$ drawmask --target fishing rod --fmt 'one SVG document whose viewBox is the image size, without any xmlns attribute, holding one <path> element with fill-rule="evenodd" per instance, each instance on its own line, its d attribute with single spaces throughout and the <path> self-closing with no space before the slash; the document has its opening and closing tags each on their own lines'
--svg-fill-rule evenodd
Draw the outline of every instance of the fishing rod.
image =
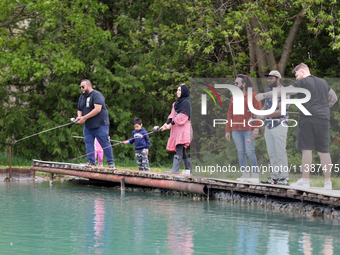
<svg viewBox="0 0 340 255">
<path fill-rule="evenodd" d="M 70 118 L 70 122 L 56 127 L 45 130 L 28 136 L 20 139 L 19 140 L 9 139 L 8 138 L 7 143 L 15 144 L 21 141 L 29 138 L 43 133 L 46 132 L 56 129 L 66 126 L 75 124 L 77 121 L 76 122 L 75 118 Z"/>
<path fill-rule="evenodd" d="M 209 85 L 205 83 L 198 81 L 196 79 L 189 77 L 184 74 L 180 73 L 170 69 L 166 69 L 169 71 L 173 73 L 176 73 L 180 75 L 189 80 L 193 80 L 194 83 L 197 83 L 202 85 L 206 87 L 207 88 L 211 89 L 213 92 L 217 94 L 224 99 L 223 101 L 227 100 L 231 102 L 233 102 L 232 100 L 220 93 L 214 89 Z M 286 111 L 286 113 L 296 114 L 300 114 L 298 112 L 294 112 Z M 251 111 L 247 109 L 246 109 L 245 110 L 249 112 Z"/>
<path fill-rule="evenodd" d="M 85 137 L 79 136 L 73 136 L 73 138 L 78 138 L 82 139 Z M 123 141 L 114 140 L 110 139 L 110 141 L 118 142 L 122 142 Z"/>
<path fill-rule="evenodd" d="M 140 138 L 147 135 L 157 132 L 161 131 L 163 129 L 156 126 L 152 129 L 154 130 L 143 135 L 133 138 L 123 141 L 121 141 L 115 144 L 108 146 L 104 148 L 102 148 L 103 150 L 108 148 L 113 147 L 120 144 L 124 143 L 126 141 L 130 141 L 135 139 Z M 70 159 L 73 160 L 74 160 L 84 157 L 93 153 L 95 153 L 95 151 L 88 153 L 80 156 L 76 158 Z"/>
</svg>

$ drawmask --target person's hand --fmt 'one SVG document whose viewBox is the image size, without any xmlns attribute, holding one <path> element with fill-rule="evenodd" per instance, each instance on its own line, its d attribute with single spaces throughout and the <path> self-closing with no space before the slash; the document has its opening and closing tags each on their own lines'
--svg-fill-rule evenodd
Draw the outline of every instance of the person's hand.
<svg viewBox="0 0 340 255">
<path fill-rule="evenodd" d="M 149 153 L 149 149 L 144 150 L 146 151 L 147 157 Z"/>
<path fill-rule="evenodd" d="M 161 128 L 161 131 L 167 130 L 171 128 L 172 125 L 170 124 L 172 123 L 168 124 L 165 123 Z"/>
<path fill-rule="evenodd" d="M 258 129 L 254 129 L 252 135 L 253 139 L 255 139 L 259 136 L 258 135 L 259 130 Z"/>
<path fill-rule="evenodd" d="M 129 141 L 127 140 L 125 141 L 124 142 L 125 145 L 128 144 Z"/>
<path fill-rule="evenodd" d="M 261 120 L 265 118 L 265 116 L 263 115 L 255 115 L 255 117 L 254 115 L 255 119 L 261 119 Z"/>
<path fill-rule="evenodd" d="M 75 121 L 76 121 L 76 124 L 81 124 L 85 123 L 86 119 L 82 116 L 78 116 L 80 117 L 77 117 Z"/>
<path fill-rule="evenodd" d="M 230 133 L 226 133 L 225 136 L 228 141 L 230 141 Z"/>
<path fill-rule="evenodd" d="M 256 95 L 255 98 L 258 102 L 265 99 L 264 94 L 265 93 L 260 93 Z"/>
</svg>

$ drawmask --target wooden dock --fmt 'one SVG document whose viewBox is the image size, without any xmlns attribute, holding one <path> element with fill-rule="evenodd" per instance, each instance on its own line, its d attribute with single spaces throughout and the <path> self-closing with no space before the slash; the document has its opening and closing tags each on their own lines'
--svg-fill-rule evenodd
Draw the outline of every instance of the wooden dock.
<svg viewBox="0 0 340 255">
<path fill-rule="evenodd" d="M 315 202 L 320 204 L 329 205 L 337 207 L 340 206 L 340 190 L 325 190 L 322 188 L 312 188 L 305 189 L 286 186 L 259 184 L 244 182 L 195 176 L 179 175 L 169 174 L 158 172 L 151 172 L 122 169 L 113 169 L 102 167 L 92 167 L 83 165 L 66 163 L 33 160 L 31 170 L 51 173 L 51 178 L 53 178 L 53 174 L 60 174 L 83 177 L 91 179 L 116 182 L 120 182 L 123 190 L 126 184 L 175 190 L 206 195 L 209 200 L 209 196 L 213 190 L 221 191 L 226 190 L 232 192 L 239 192 L 277 197 L 294 199 L 302 202 L 307 201 Z"/>
</svg>

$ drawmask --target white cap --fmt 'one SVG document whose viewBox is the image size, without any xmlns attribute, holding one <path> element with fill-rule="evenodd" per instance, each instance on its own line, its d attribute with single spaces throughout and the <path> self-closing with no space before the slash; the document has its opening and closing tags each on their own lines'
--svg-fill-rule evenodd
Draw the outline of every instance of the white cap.
<svg viewBox="0 0 340 255">
<path fill-rule="evenodd" d="M 268 74 L 263 75 L 266 76 L 274 76 L 281 79 L 281 75 L 279 71 L 275 70 L 273 70 Z"/>
</svg>

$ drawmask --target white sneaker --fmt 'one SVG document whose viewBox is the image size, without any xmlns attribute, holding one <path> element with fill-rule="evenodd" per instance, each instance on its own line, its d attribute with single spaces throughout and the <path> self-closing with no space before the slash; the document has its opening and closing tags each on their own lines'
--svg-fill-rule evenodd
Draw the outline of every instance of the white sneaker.
<svg viewBox="0 0 340 255">
<path fill-rule="evenodd" d="M 326 182 L 324 182 L 324 189 L 327 190 L 332 190 L 332 182 L 330 181 Z"/>
<path fill-rule="evenodd" d="M 236 181 L 245 182 L 247 182 L 250 177 L 250 174 L 248 173 L 243 173 L 241 177 L 236 179 Z"/>
<path fill-rule="evenodd" d="M 248 182 L 255 183 L 259 183 L 259 173 L 253 173 L 252 172 L 251 177 L 248 178 Z"/>
<path fill-rule="evenodd" d="M 250 178 L 246 181 L 253 183 L 259 183 L 259 178 L 253 177 Z"/>
<path fill-rule="evenodd" d="M 308 181 L 303 181 L 302 177 L 301 180 L 300 178 L 297 182 L 290 185 L 291 187 L 300 188 L 310 188 L 310 183 L 309 179 Z"/>
</svg>

